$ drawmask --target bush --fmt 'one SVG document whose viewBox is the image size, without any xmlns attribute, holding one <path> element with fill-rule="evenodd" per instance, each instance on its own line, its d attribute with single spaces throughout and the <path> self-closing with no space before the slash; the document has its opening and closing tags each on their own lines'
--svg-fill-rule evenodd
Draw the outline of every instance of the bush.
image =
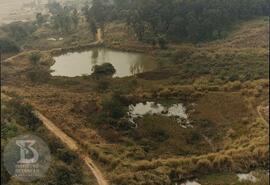
<svg viewBox="0 0 270 185">
<path fill-rule="evenodd" d="M 40 60 L 41 56 L 42 55 L 38 52 L 32 52 L 29 57 L 29 61 L 30 60 L 32 65 L 35 66 L 37 65 Z"/>
<path fill-rule="evenodd" d="M 80 184 L 82 181 L 80 172 L 78 170 L 71 167 L 69 167 L 65 165 L 58 165 L 60 166 L 56 166 L 54 170 L 55 170 L 54 174 L 55 174 L 53 179 L 51 180 L 50 180 L 49 184 L 65 185 L 68 184 Z"/>
<path fill-rule="evenodd" d="M 34 83 L 44 83 L 48 81 L 49 79 L 50 81 L 51 76 L 48 70 L 41 68 L 33 68 L 29 70 L 26 75 L 28 78 L 29 79 Z"/>
<path fill-rule="evenodd" d="M 78 158 L 77 157 L 73 152 L 72 152 L 66 149 L 58 149 L 57 152 L 57 157 L 61 160 L 65 162 L 65 163 L 69 165 Z"/>
<path fill-rule="evenodd" d="M 190 144 L 194 144 L 198 143 L 201 139 L 201 138 L 200 134 L 196 131 L 191 131 L 190 136 L 191 137 L 187 139 L 187 143 Z"/>
<path fill-rule="evenodd" d="M 102 106 L 103 110 L 106 114 L 108 116 L 114 119 L 119 119 L 123 117 L 124 115 L 125 117 L 125 112 L 124 108 L 120 102 L 115 98 L 110 98 L 112 99 L 108 99 L 102 102 Z"/>
<path fill-rule="evenodd" d="M 32 130 L 36 130 L 39 126 L 41 124 L 39 119 L 37 118 L 33 112 L 33 109 L 31 105 L 27 104 L 21 104 L 23 103 L 16 100 L 11 100 L 10 104 L 13 110 L 12 111 L 13 116 L 17 117 L 21 122 L 20 124 L 24 124 L 24 126 L 26 126 Z"/>
</svg>

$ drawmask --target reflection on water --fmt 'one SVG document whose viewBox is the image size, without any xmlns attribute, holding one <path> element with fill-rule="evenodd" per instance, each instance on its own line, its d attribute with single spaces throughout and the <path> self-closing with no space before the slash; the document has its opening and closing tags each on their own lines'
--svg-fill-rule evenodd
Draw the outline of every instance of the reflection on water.
<svg viewBox="0 0 270 185">
<path fill-rule="evenodd" d="M 92 64 L 95 65 L 97 65 L 98 61 L 97 58 L 98 60 L 99 53 L 97 48 L 94 48 L 92 51 L 92 57 L 91 55 L 92 60 Z"/>
<path fill-rule="evenodd" d="M 149 115 L 159 115 L 176 118 L 176 120 L 180 125 L 181 127 L 185 128 L 192 127 L 188 118 L 188 116 L 186 112 L 186 109 L 183 104 L 174 104 L 167 107 L 162 105 L 158 103 L 152 102 L 148 102 L 144 103 L 139 103 L 135 105 L 130 105 L 128 114 L 130 118 L 130 122 L 136 124 L 134 120 L 148 114 Z"/>
<path fill-rule="evenodd" d="M 153 58 L 144 54 L 124 52 L 101 48 L 95 48 L 89 51 L 79 53 L 79 52 L 72 53 L 68 53 L 54 58 L 56 62 L 51 68 L 54 72 L 51 74 L 54 76 L 66 76 L 71 77 L 80 76 L 86 74 L 92 74 L 92 69 L 94 65 L 99 65 L 105 63 L 111 63 L 115 67 L 116 71 L 115 77 L 121 77 L 132 76 L 132 75 L 152 70 L 156 67 L 156 63 L 154 62 Z"/>
</svg>

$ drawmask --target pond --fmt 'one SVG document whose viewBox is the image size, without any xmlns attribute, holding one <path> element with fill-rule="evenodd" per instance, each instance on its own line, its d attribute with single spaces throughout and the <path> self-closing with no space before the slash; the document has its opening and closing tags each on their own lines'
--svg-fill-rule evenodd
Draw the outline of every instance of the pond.
<svg viewBox="0 0 270 185">
<path fill-rule="evenodd" d="M 237 174 L 238 177 L 240 182 L 247 181 L 253 182 L 253 183 L 257 182 L 257 178 L 254 176 L 252 172 L 251 173 L 245 174 Z"/>
<path fill-rule="evenodd" d="M 202 185 L 198 183 L 199 182 L 193 181 L 185 181 L 187 182 L 180 184 L 183 185 Z"/>
<path fill-rule="evenodd" d="M 156 68 L 156 63 L 152 57 L 144 54 L 138 53 L 125 52 L 102 48 L 95 48 L 89 51 L 81 52 L 73 52 L 69 53 L 56 57 L 54 57 L 55 63 L 51 68 L 54 72 L 52 72 L 52 76 L 61 76 L 74 77 L 79 76 L 88 75 L 92 74 L 92 70 L 93 66 L 98 65 L 105 63 L 111 63 L 116 70 L 114 77 L 125 77 L 134 75 L 140 73 L 150 71 Z"/>
<path fill-rule="evenodd" d="M 159 115 L 173 118 L 178 122 L 181 127 L 186 128 L 191 128 L 193 127 L 190 123 L 187 112 L 185 107 L 182 103 L 169 105 L 170 106 L 166 106 L 159 103 L 153 102 L 147 102 L 145 103 L 139 103 L 135 105 L 130 105 L 129 107 L 129 111 L 128 113 L 130 122 L 136 125 L 135 120 L 136 119 L 143 117 L 145 115 Z"/>
</svg>

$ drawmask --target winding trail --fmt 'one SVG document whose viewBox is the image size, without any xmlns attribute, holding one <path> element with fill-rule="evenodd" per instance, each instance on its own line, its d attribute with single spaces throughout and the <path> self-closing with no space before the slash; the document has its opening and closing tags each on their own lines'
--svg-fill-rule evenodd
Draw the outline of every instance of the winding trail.
<svg viewBox="0 0 270 185">
<path fill-rule="evenodd" d="M 34 111 L 35 115 L 39 118 L 47 129 L 57 137 L 71 150 L 77 153 L 80 159 L 84 161 L 84 162 L 94 175 L 97 181 L 98 185 L 108 185 L 108 183 L 105 179 L 102 173 L 99 169 L 94 163 L 92 159 L 87 155 L 83 154 L 79 148 L 79 147 L 76 141 L 74 140 L 66 134 L 60 129 L 52 123 L 52 122 L 39 112 L 38 111 Z"/>
</svg>

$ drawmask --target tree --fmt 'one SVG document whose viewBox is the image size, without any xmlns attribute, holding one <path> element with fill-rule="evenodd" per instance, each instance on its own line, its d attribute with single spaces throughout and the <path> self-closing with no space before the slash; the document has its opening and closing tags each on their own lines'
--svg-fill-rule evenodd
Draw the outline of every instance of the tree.
<svg viewBox="0 0 270 185">
<path fill-rule="evenodd" d="M 269 3 L 265 0 L 258 0 L 254 1 L 250 0 L 224 0 L 220 1 L 214 0 L 192 0 L 188 1 L 174 0 L 125 0 L 113 0 L 114 4 L 113 11 L 118 15 L 110 16 L 120 19 L 124 19 L 135 32 L 139 41 L 148 41 L 145 38 L 149 32 L 153 34 L 157 37 L 158 35 L 163 34 L 169 39 L 175 41 L 189 41 L 198 42 L 206 40 L 216 39 L 222 37 L 224 32 L 225 32 L 229 29 L 231 25 L 237 21 L 263 15 L 268 16 L 270 12 Z M 96 7 L 99 7 L 98 2 Z"/>
<path fill-rule="evenodd" d="M 166 49 L 167 47 L 167 43 L 168 43 L 165 35 L 159 35 L 158 38 L 158 42 L 161 49 Z"/>
<path fill-rule="evenodd" d="M 54 0 L 49 0 L 48 4 L 47 5 L 48 8 L 50 13 L 54 15 L 61 11 L 62 8 L 59 2 L 57 2 Z"/>
<path fill-rule="evenodd" d="M 15 52 L 19 52 L 20 50 L 19 46 L 13 41 L 7 38 L 0 38 L 0 52 L 7 53 Z"/>
<path fill-rule="evenodd" d="M 54 2 L 52 2 L 48 4 L 49 10 L 52 14 L 51 20 L 54 28 L 61 33 L 70 33 L 71 30 L 72 32 L 72 27 L 76 29 L 78 24 L 79 17 L 78 16 L 78 12 L 70 7 L 66 6 L 62 7 L 59 3 L 52 1 Z"/>
<path fill-rule="evenodd" d="M 8 33 L 8 38 L 11 38 L 16 42 L 20 43 L 27 40 L 28 37 L 31 36 L 34 31 L 36 31 L 37 27 L 31 22 L 14 22 L 0 29 Z"/>
<path fill-rule="evenodd" d="M 37 13 L 36 16 L 36 22 L 39 27 L 46 21 L 45 17 L 40 13 Z"/>
<path fill-rule="evenodd" d="M 30 54 L 29 58 L 31 62 L 32 66 L 37 66 L 38 62 L 40 61 L 41 55 L 39 52 L 34 52 Z"/>
<path fill-rule="evenodd" d="M 82 11 L 92 33 L 95 38 L 97 31 L 98 27 L 99 29 L 100 27 L 103 32 L 105 24 L 108 20 L 112 14 L 112 7 L 108 4 L 110 4 L 108 0 L 93 0 L 91 8 L 87 5 L 82 8 Z"/>
<path fill-rule="evenodd" d="M 77 29 L 79 21 L 79 15 L 77 9 L 75 9 L 72 11 L 71 20 L 72 18 L 73 28 L 76 30 Z"/>
<path fill-rule="evenodd" d="M 113 65 L 109 63 L 105 63 L 101 65 L 97 65 L 93 66 L 92 70 L 93 72 L 93 74 L 92 75 L 97 78 L 100 79 L 98 78 L 107 77 L 112 77 L 116 72 L 116 71 Z"/>
</svg>

